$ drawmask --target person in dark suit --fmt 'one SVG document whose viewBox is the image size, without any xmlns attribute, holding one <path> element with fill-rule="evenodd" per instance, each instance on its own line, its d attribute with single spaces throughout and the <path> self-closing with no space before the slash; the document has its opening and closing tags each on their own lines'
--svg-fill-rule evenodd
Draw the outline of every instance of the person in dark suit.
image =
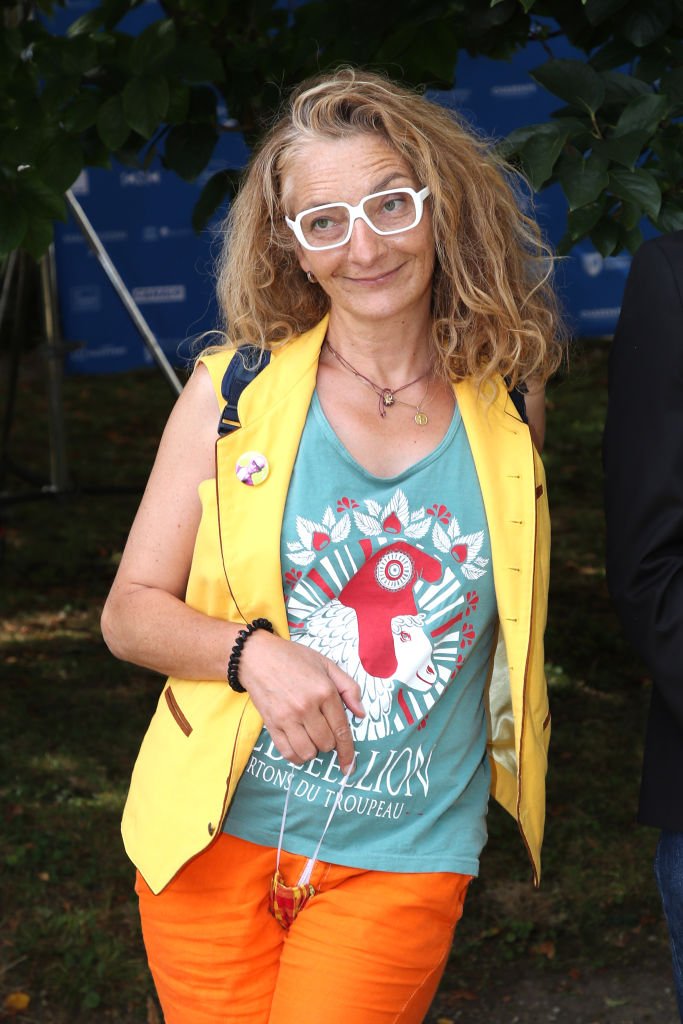
<svg viewBox="0 0 683 1024">
<path fill-rule="evenodd" d="M 679 1011 L 683 1022 L 683 230 L 645 242 L 634 257 L 610 356 L 608 411 L 604 439 L 608 587 L 623 628 L 643 659 L 654 681 L 646 736 L 638 821 L 662 830 L 655 857 L 655 870 L 670 934 Z"/>
</svg>

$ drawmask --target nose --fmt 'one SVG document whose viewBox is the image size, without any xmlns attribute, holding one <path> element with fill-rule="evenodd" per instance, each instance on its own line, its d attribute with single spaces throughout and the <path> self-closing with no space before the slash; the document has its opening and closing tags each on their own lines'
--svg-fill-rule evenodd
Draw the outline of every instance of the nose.
<svg viewBox="0 0 683 1024">
<path fill-rule="evenodd" d="M 372 230 L 364 220 L 357 218 L 354 224 L 348 244 L 349 256 L 358 263 L 370 263 L 376 259 L 384 244 L 382 237 Z"/>
</svg>

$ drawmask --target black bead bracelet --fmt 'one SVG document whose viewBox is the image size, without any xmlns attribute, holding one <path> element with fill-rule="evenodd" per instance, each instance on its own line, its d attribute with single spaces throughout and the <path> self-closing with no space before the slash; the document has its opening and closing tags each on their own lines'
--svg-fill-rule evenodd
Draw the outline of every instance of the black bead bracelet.
<svg viewBox="0 0 683 1024">
<path fill-rule="evenodd" d="M 238 632 L 237 638 L 231 650 L 227 670 L 227 680 L 232 690 L 238 693 L 244 693 L 245 689 L 238 680 L 239 663 L 244 645 L 250 636 L 258 630 L 265 630 L 273 634 L 273 625 L 267 618 L 256 618 L 244 628 Z"/>
</svg>

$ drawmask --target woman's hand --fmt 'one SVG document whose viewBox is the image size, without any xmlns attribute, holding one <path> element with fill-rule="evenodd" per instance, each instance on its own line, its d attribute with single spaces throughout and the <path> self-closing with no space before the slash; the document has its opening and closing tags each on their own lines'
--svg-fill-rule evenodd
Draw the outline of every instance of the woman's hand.
<svg viewBox="0 0 683 1024">
<path fill-rule="evenodd" d="M 280 754 L 293 764 L 302 764 L 323 752 L 335 750 L 342 771 L 346 772 L 353 762 L 355 751 L 345 706 L 357 717 L 365 717 L 359 685 L 333 662 L 318 652 L 297 643 L 274 636 L 264 631 L 259 631 L 250 637 L 241 654 L 239 677 L 261 716 Z"/>
</svg>

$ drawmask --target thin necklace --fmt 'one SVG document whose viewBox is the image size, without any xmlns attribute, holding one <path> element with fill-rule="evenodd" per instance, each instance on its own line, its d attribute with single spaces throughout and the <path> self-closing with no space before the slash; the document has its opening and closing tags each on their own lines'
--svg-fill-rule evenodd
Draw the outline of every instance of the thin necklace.
<svg viewBox="0 0 683 1024">
<path fill-rule="evenodd" d="M 396 395 L 400 392 L 423 379 L 429 375 L 430 370 L 426 371 L 415 379 L 397 388 L 382 387 L 363 374 L 350 364 L 331 344 L 327 338 L 325 342 L 330 351 L 343 367 L 371 388 L 378 397 L 378 412 L 381 417 L 385 418 L 387 408 L 395 404 L 407 405 L 416 409 L 414 420 L 417 425 L 422 426 L 428 424 L 428 417 L 422 410 L 422 406 L 426 400 L 429 389 L 429 379 L 425 391 L 417 406 L 397 398 Z"/>
</svg>

